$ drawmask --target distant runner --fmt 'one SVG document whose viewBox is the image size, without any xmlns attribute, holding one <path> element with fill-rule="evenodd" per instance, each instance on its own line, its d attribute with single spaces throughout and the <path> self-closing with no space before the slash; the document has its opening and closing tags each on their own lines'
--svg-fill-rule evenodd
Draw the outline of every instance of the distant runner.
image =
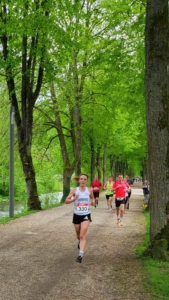
<svg viewBox="0 0 169 300">
<path fill-rule="evenodd" d="M 126 208 L 129 209 L 129 203 L 131 195 L 131 190 L 132 192 L 131 187 L 133 184 L 133 180 L 128 177 L 130 176 L 126 175 L 125 178 L 127 182 L 130 186 L 130 191 L 128 191 L 127 199 L 125 200 L 127 200 L 126 203 Z"/>
<path fill-rule="evenodd" d="M 116 208 L 117 220 L 116 224 L 119 225 L 123 226 L 123 221 L 124 207 L 126 200 L 126 189 L 127 187 L 130 191 L 130 187 L 128 183 L 123 180 L 123 175 L 120 174 L 118 177 L 118 179 L 113 185 L 113 189 L 115 192 L 115 200 Z"/>
<path fill-rule="evenodd" d="M 99 194 L 102 187 L 102 183 L 98 180 L 98 176 L 95 176 L 94 181 L 92 181 L 91 186 L 93 189 L 93 193 L 95 200 L 95 209 L 97 204 L 98 205 L 99 198 Z"/>
<path fill-rule="evenodd" d="M 108 210 L 112 210 L 112 202 L 114 193 L 112 187 L 113 189 L 114 180 L 113 182 L 113 177 L 111 176 L 110 175 L 104 186 L 104 188 L 106 191 L 105 193 L 107 201 Z"/>
<path fill-rule="evenodd" d="M 147 180 L 145 180 L 143 186 L 142 186 L 144 197 L 144 201 L 143 206 L 148 206 L 149 194 L 149 185 Z"/>
</svg>

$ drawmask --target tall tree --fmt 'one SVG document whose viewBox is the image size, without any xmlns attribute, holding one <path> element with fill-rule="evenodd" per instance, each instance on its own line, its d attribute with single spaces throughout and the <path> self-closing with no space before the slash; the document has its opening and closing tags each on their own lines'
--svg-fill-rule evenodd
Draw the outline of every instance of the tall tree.
<svg viewBox="0 0 169 300">
<path fill-rule="evenodd" d="M 82 117 L 83 111 L 83 105 L 86 104 L 86 79 L 90 77 L 92 81 L 92 69 L 98 64 L 95 60 L 95 56 L 101 40 L 103 32 L 107 32 L 107 22 L 102 22 L 105 12 L 97 1 L 84 1 L 78 0 L 75 5 L 74 1 L 59 2 L 56 6 L 56 10 L 59 11 L 60 18 L 58 21 L 61 25 L 63 29 L 63 41 L 59 46 L 62 53 L 58 62 L 57 74 L 59 79 L 48 77 L 51 88 L 51 97 L 53 105 L 54 119 L 49 121 L 48 124 L 56 128 L 57 130 L 63 157 L 63 201 L 70 189 L 70 178 L 74 170 L 77 175 L 81 172 L 82 148 L 82 131 L 83 121 Z M 72 142 L 71 151 L 68 151 L 69 141 L 70 137 Z M 97 19 L 99 14 L 100 19 Z"/>
<path fill-rule="evenodd" d="M 35 103 L 38 98 L 42 84 L 46 51 L 47 45 L 46 18 L 49 22 L 49 1 L 21 1 L 23 0 L 14 2 L 12 1 L 4 1 L 0 7 L 1 33 L 1 40 L 3 53 L 1 57 L 1 69 L 3 69 L 5 74 L 11 104 L 15 109 L 15 118 L 17 130 L 18 146 L 27 188 L 28 200 L 28 205 L 30 209 L 41 209 L 41 205 L 39 201 L 34 169 L 31 152 L 32 138 L 33 114 L 33 110 Z"/>
<path fill-rule="evenodd" d="M 23 16 L 22 7 L 24 1 L 18 0 L 14 7 L 13 14 L 8 15 L 8 23 L 11 16 L 20 17 L 14 26 L 15 36 L 13 31 L 8 42 L 10 51 L 13 46 L 12 58 L 17 58 L 14 70 L 18 71 L 15 82 L 17 101 L 19 89 L 18 79 L 20 79 L 18 65 L 20 68 L 24 48 L 20 42 L 23 32 L 28 38 L 28 48 L 36 62 L 34 77 L 32 95 L 35 90 L 38 73 L 38 66 L 43 70 L 47 71 L 44 79 L 53 85 L 52 96 L 49 100 L 49 90 L 39 98 L 38 104 L 43 111 L 46 104 L 45 112 L 50 109 L 54 116 L 52 120 L 50 115 L 49 122 L 55 129 L 60 127 L 57 135 L 60 140 L 62 156 L 67 157 L 64 161 L 64 186 L 65 191 L 69 188 L 70 176 L 74 170 L 79 174 L 81 167 L 81 161 L 83 161 L 83 169 L 92 164 L 97 171 L 95 161 L 87 160 L 91 156 L 86 154 L 86 146 L 92 138 L 92 156 L 96 161 L 98 145 L 106 146 L 109 158 L 111 144 L 108 148 L 105 144 L 105 136 L 109 141 L 113 138 L 113 154 L 117 156 L 119 151 L 122 158 L 124 142 L 119 143 L 119 138 L 115 139 L 113 132 L 118 133 L 118 127 L 122 127 L 121 122 L 127 119 L 127 113 L 120 119 L 115 117 L 128 109 L 128 103 L 132 113 L 134 109 L 132 103 L 137 98 L 140 91 L 134 91 L 135 85 L 140 86 L 139 69 L 135 54 L 134 41 L 130 45 L 129 38 L 136 39 L 135 29 L 138 28 L 139 20 L 135 20 L 138 13 L 137 3 L 131 6 L 136 6 L 136 10 L 128 6 L 128 2 L 120 1 L 116 2 L 80 0 L 76 1 L 71 0 L 57 1 L 52 11 L 53 15 L 47 15 L 52 6 L 53 1 L 28 1 L 29 13 L 25 10 Z M 29 76 L 29 67 L 24 74 L 23 78 L 27 78 L 28 84 L 33 75 L 33 70 Z M 31 49 L 30 42 L 37 34 L 37 46 Z M 100 162 L 103 157 L 103 146 L 100 150 Z M 121 137 L 128 138 L 127 133 L 121 133 Z M 118 113 L 112 108 L 121 106 Z M 52 26 L 48 29 L 51 19 L 54 15 Z M 14 61 L 10 56 L 7 62 L 12 62 L 12 68 Z M 139 38 L 137 46 L 140 50 L 141 39 Z M 131 154 L 132 149 L 125 147 L 126 151 Z M 109 127 L 111 122 L 119 125 Z M 12 28 L 12 20 L 7 28 Z M 122 161 L 126 161 L 126 153 L 122 159 Z M 137 71 L 137 78 L 132 75 Z M 26 59 L 29 63 L 29 55 Z M 22 95 L 28 95 L 25 91 Z M 21 114 L 21 122 L 24 120 Z M 47 53 L 46 49 L 51 49 Z M 137 105 L 141 102 L 137 100 Z M 109 120 L 107 124 L 107 115 Z M 30 149 L 29 143 L 27 149 Z"/>
<path fill-rule="evenodd" d="M 145 37 L 146 53 L 146 100 L 148 143 L 148 169 L 151 193 L 150 194 L 150 209 L 151 211 L 150 234 L 152 242 L 163 237 L 165 237 L 168 243 L 169 237 L 169 218 L 168 220 L 169 212 L 169 119 L 168 76 L 168 55 L 169 51 L 168 46 L 168 1 L 147 0 L 146 23 L 146 33 Z"/>
</svg>

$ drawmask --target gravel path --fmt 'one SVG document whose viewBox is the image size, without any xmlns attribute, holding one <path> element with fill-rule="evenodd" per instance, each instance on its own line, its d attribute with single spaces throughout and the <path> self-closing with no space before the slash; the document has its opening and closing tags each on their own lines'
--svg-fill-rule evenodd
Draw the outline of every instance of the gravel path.
<svg viewBox="0 0 169 300">
<path fill-rule="evenodd" d="M 0 275 L 0 300 L 86 300 L 91 299 L 104 300 L 146 300 L 151 299 L 149 295 L 144 292 L 143 284 L 145 279 L 143 274 L 142 261 L 135 257 L 135 249 L 141 242 L 145 231 L 144 218 L 141 205 L 143 200 L 142 190 L 137 187 L 133 187 L 130 205 L 130 209 L 126 211 L 124 218 L 124 227 L 116 226 L 115 206 L 111 212 L 107 210 L 105 196 L 103 192 L 101 195 L 98 208 L 92 208 L 92 222 L 89 228 L 87 236 L 87 244 L 82 264 L 75 263 L 75 259 L 78 254 L 76 237 L 72 223 L 73 204 L 66 205 L 46 211 L 41 211 L 37 213 L 14 220 L 0 226 L 1 245 L 0 248 L 0 260 L 1 264 Z"/>
</svg>

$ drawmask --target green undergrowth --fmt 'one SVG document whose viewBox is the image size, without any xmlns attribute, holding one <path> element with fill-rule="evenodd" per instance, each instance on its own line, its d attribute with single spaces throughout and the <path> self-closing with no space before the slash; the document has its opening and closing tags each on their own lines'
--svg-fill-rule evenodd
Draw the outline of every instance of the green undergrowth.
<svg viewBox="0 0 169 300">
<path fill-rule="evenodd" d="M 169 300 L 169 262 L 154 260 L 147 252 L 148 247 L 150 244 L 149 227 L 150 229 L 150 217 L 149 213 L 146 209 L 142 209 L 145 216 L 146 230 L 142 244 L 136 250 L 136 255 L 137 257 L 142 259 L 143 261 L 144 270 L 145 276 L 145 290 L 152 295 L 152 300 L 160 299 L 165 300 Z"/>
<path fill-rule="evenodd" d="M 148 248 L 150 244 L 150 237 L 149 233 L 150 223 L 150 217 L 149 213 L 146 208 L 143 208 L 143 212 L 145 216 L 145 230 L 146 228 L 142 243 L 136 250 L 136 255 L 139 259 L 140 258 L 144 257 L 145 253 Z"/>
</svg>

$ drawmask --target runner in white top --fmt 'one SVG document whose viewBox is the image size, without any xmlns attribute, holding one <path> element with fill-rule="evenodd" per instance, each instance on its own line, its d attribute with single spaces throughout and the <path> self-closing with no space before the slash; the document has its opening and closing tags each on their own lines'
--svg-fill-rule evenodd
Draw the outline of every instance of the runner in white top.
<svg viewBox="0 0 169 300">
<path fill-rule="evenodd" d="M 92 188 L 87 188 L 86 186 L 88 178 L 88 175 L 82 173 L 79 177 L 78 181 L 79 183 L 79 187 L 72 189 L 66 199 L 65 202 L 67 204 L 74 202 L 74 211 L 73 220 L 74 226 L 78 240 L 79 240 L 78 245 L 79 250 L 79 254 L 76 260 L 76 261 L 80 263 L 82 262 L 82 258 L 84 254 L 84 250 L 86 245 L 86 235 L 88 227 L 91 221 L 90 201 L 92 206 L 96 205 L 95 204 L 95 200 L 93 194 Z"/>
</svg>

